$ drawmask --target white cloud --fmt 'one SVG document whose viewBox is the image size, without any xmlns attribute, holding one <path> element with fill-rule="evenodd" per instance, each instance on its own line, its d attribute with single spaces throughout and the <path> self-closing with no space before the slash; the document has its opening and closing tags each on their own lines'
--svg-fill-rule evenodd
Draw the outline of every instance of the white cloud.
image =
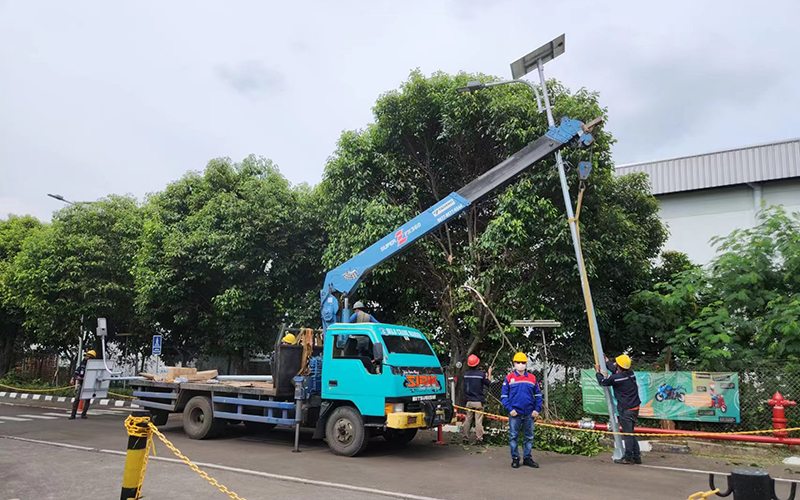
<svg viewBox="0 0 800 500">
<path fill-rule="evenodd" d="M 158 190 L 190 169 L 202 169 L 210 158 L 225 156 L 238 160 L 252 153 L 272 158 L 291 181 L 316 184 L 342 130 L 362 127 L 372 120 L 371 109 L 378 94 L 397 87 L 415 67 L 428 74 L 438 70 L 480 72 L 509 77 L 508 63 L 563 32 L 567 35 L 567 53 L 548 64 L 547 73 L 573 88 L 597 89 L 612 118 L 608 126 L 618 140 L 614 157 L 619 163 L 681 155 L 800 135 L 794 86 L 800 71 L 794 62 L 799 44 L 792 26 L 800 13 L 800 4 L 788 0 L 757 10 L 748 2 L 670 2 L 657 7 L 641 2 L 531 2 L 523 0 L 453 2 L 320 1 L 291 3 L 243 2 L 0 2 L 0 213 L 26 211 L 46 220 L 62 204 L 45 196 L 54 191 L 74 200 L 93 200 L 111 193 L 142 195 Z"/>
</svg>

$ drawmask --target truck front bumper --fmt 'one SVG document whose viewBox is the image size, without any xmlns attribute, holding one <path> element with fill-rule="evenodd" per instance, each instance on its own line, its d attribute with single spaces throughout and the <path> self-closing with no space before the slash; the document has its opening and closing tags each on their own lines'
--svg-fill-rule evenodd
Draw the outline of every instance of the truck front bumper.
<svg viewBox="0 0 800 500">
<path fill-rule="evenodd" d="M 397 412 L 387 414 L 386 427 L 396 429 L 429 428 L 450 424 L 455 416 L 454 409 L 451 401 L 447 399 L 422 401 L 420 411 L 416 412 Z"/>
</svg>

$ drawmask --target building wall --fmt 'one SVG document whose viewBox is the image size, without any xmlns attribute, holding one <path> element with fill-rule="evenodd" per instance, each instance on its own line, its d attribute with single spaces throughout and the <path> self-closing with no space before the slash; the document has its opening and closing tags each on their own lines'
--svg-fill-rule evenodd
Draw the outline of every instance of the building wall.
<svg viewBox="0 0 800 500">
<path fill-rule="evenodd" d="M 753 227 L 759 198 L 767 205 L 783 205 L 790 212 L 800 212 L 800 179 L 794 179 L 764 182 L 754 187 L 743 185 L 658 195 L 661 219 L 668 225 L 670 235 L 664 249 L 684 252 L 696 263 L 707 264 L 716 255 L 716 251 L 709 241 L 715 236 L 726 236 L 735 229 Z"/>
</svg>

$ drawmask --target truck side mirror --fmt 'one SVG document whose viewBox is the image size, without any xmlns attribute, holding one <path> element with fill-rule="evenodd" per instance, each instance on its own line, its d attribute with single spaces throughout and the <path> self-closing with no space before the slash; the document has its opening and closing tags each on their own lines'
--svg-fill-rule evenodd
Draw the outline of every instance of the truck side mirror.
<svg viewBox="0 0 800 500">
<path fill-rule="evenodd" d="M 377 362 L 382 362 L 384 357 L 384 355 L 383 344 L 379 343 L 375 343 L 374 345 L 373 343 L 373 359 Z"/>
</svg>

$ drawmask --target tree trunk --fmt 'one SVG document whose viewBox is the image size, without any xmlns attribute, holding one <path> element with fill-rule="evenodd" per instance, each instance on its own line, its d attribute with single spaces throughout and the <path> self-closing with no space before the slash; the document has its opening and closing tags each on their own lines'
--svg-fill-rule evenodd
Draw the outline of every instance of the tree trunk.
<svg viewBox="0 0 800 500">
<path fill-rule="evenodd" d="M 17 337 L 17 333 L 12 329 L 6 331 L 6 333 L 0 337 L 0 378 L 4 377 L 9 372 L 13 366 L 14 360 L 14 349 Z"/>
</svg>

